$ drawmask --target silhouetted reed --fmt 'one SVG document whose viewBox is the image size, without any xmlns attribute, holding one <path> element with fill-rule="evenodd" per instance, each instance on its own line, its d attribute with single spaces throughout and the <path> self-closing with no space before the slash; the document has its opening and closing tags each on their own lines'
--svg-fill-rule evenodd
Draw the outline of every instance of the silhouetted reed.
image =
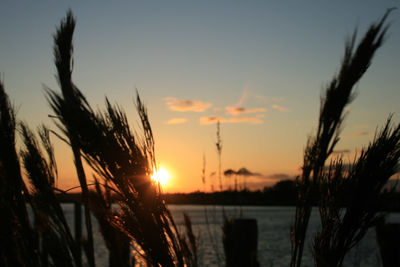
<svg viewBox="0 0 400 267">
<path fill-rule="evenodd" d="M 2 81 L 0 81 L 0 208 L 2 215 L 0 230 L 1 235 L 0 266 L 38 266 L 40 259 L 37 251 L 38 247 L 36 234 L 31 225 L 28 216 L 26 205 L 30 201 L 28 191 L 21 175 L 19 160 L 15 147 L 15 141 L 16 123 L 15 114 L 4 88 Z"/>
<path fill-rule="evenodd" d="M 90 115 L 90 113 L 84 111 L 90 109 L 89 105 L 85 98 L 73 83 L 71 78 L 72 72 L 72 56 L 73 50 L 72 39 L 75 26 L 75 21 L 71 11 L 68 11 L 65 19 L 61 23 L 54 36 L 54 53 L 55 63 L 57 70 L 57 78 L 62 94 L 59 95 L 47 89 L 48 100 L 57 117 L 58 121 L 57 126 L 63 133 L 68 140 L 73 153 L 75 167 L 82 192 L 84 208 L 86 230 L 87 232 L 87 242 L 85 242 L 85 251 L 90 267 L 95 267 L 92 225 L 89 208 L 89 195 L 86 176 L 83 166 L 81 155 L 81 147 L 80 143 L 81 135 L 90 125 L 84 124 L 92 118 L 86 117 L 78 117 Z"/>
<path fill-rule="evenodd" d="M 125 113 L 120 107 L 113 105 L 106 98 L 106 109 L 102 112 L 94 112 L 79 89 L 72 83 L 72 38 L 75 26 L 75 21 L 70 10 L 54 36 L 54 54 L 61 94 L 46 88 L 46 96 L 55 114 L 52 118 L 62 134 L 53 133 L 67 143 L 72 149 L 76 170 L 83 196 L 82 201 L 85 207 L 86 239 L 74 240 L 55 192 L 55 182 L 57 178 L 57 169 L 48 129 L 44 127 L 40 128 L 41 145 L 32 132 L 23 122 L 20 127 L 24 145 L 20 154 L 31 187 L 29 192 L 22 178 L 15 143 L 16 119 L 2 83 L 0 83 L 0 205 L 4 220 L 1 220 L 1 248 L 0 266 L 82 266 L 81 253 L 82 244 L 90 266 L 95 266 L 94 249 L 90 211 L 97 217 L 102 235 L 110 254 L 110 266 L 130 266 L 134 263 L 130 258 L 132 241 L 139 246 L 147 263 L 152 266 L 198 266 L 197 241 L 192 230 L 189 217 L 185 215 L 187 238 L 180 235 L 171 215 L 162 198 L 160 186 L 150 179 L 151 175 L 157 168 L 155 159 L 154 142 L 152 132 L 145 107 L 137 95 L 136 105 L 143 129 L 141 136 L 134 134 L 130 128 Z M 82 156 L 97 174 L 94 190 L 89 191 L 86 175 L 83 167 Z M 29 220 L 26 203 L 32 207 L 33 221 Z M 120 209 L 113 209 L 112 205 L 116 201 Z"/>
<path fill-rule="evenodd" d="M 185 257 L 188 261 L 188 266 L 192 266 L 195 267 L 199 266 L 199 257 L 198 253 L 199 241 L 199 237 L 195 235 L 192 226 L 191 220 L 188 214 L 184 212 L 183 214 L 184 218 L 186 234 L 186 237 L 183 237 L 184 239 L 182 243 L 184 249 Z"/>
<path fill-rule="evenodd" d="M 296 210 L 295 221 L 291 231 L 292 251 L 291 266 L 301 266 L 302 255 L 304 247 L 306 233 L 311 212 L 312 204 L 315 200 L 312 196 L 317 194 L 312 193 L 313 188 L 318 188 L 325 176 L 324 169 L 325 163 L 327 159 L 332 153 L 336 144 L 338 143 L 341 128 L 341 124 L 345 116 L 344 109 L 353 100 L 353 88 L 369 67 L 372 59 L 377 49 L 382 45 L 388 26 L 385 26 L 385 21 L 392 10 L 388 10 L 379 22 L 372 24 L 367 31 L 355 49 L 356 34 L 355 32 L 350 40 L 346 45 L 344 56 L 339 73 L 333 79 L 327 87 L 325 94 L 321 101 L 321 106 L 318 126 L 316 135 L 308 140 L 307 145 L 305 149 L 302 170 L 302 174 L 297 178 L 298 198 Z M 364 164 L 367 171 L 370 167 L 372 172 L 375 166 L 366 166 L 364 158 L 360 158 L 361 164 Z M 340 163 L 333 169 L 337 168 L 334 174 L 339 175 Z M 379 166 L 381 172 L 385 173 L 384 166 Z M 343 246 L 342 248 L 346 253 L 347 251 Z"/>
<path fill-rule="evenodd" d="M 81 153 L 103 182 L 107 182 L 116 193 L 120 210 L 117 214 L 108 213 L 107 221 L 113 226 L 124 232 L 128 237 L 136 242 L 144 252 L 146 259 L 151 265 L 174 266 L 184 266 L 185 262 L 183 247 L 183 241 L 169 211 L 162 199 L 160 191 L 156 183 L 151 180 L 151 175 L 156 168 L 153 137 L 146 109 L 137 94 L 136 105 L 143 129 L 141 136 L 135 136 L 129 126 L 125 113 L 119 106 L 113 105 L 106 99 L 106 110 L 102 112 L 94 112 L 80 91 L 73 83 L 71 78 L 72 70 L 72 39 L 75 23 L 70 11 L 55 35 L 55 59 L 61 91 L 61 95 L 50 89 L 46 90 L 48 99 L 58 121 L 57 126 L 69 139 L 75 158 L 75 162 L 86 204 L 91 200 L 85 196 L 87 185 L 81 162 Z"/>
<path fill-rule="evenodd" d="M 381 217 L 379 206 L 383 188 L 390 177 L 397 172 L 396 167 L 400 157 L 400 124 L 393 129 L 390 118 L 380 133 L 376 134 L 374 140 L 367 148 L 362 150 L 360 156 L 348 170 L 344 169 L 342 160 L 338 159 L 332 162 L 328 171 L 320 179 L 320 196 L 319 209 L 321 217 L 321 229 L 314 238 L 313 247 L 315 266 L 329 266 L 336 267 L 342 265 L 346 253 L 358 243 L 364 236 L 369 228 L 375 225 Z"/>
<path fill-rule="evenodd" d="M 81 266 L 82 264 L 79 251 L 80 249 L 79 243 L 74 240 L 60 204 L 58 201 L 53 188 L 57 175 L 57 170 L 54 159 L 53 148 L 50 142 L 48 129 L 43 126 L 39 129 L 39 134 L 41 138 L 43 146 L 47 153 L 47 161 L 42 152 L 35 136 L 26 125 L 21 123 L 21 134 L 23 138 L 24 148 L 20 153 L 27 176 L 32 186 L 31 191 L 31 197 L 32 211 L 34 215 L 35 230 L 39 235 L 39 239 L 42 245 L 41 252 L 43 253 L 41 265 L 47 261 L 47 257 L 51 258 L 55 266 Z"/>
<path fill-rule="evenodd" d="M 219 188 L 221 192 L 223 190 L 222 179 L 221 161 L 222 147 L 222 142 L 220 132 L 220 121 L 218 121 L 217 124 L 217 130 L 216 134 L 217 138 L 217 142 L 215 143 L 218 155 L 218 170 Z"/>
<path fill-rule="evenodd" d="M 105 244 L 109 252 L 109 267 L 126 266 L 134 266 L 135 261 L 131 256 L 130 238 L 120 229 L 110 224 L 109 219 L 119 214 L 112 208 L 113 200 L 113 195 L 107 182 L 102 186 L 96 179 L 95 184 L 95 190 L 92 190 L 90 196 L 90 209 L 97 219 L 99 226 L 99 230 L 105 242 Z"/>
</svg>

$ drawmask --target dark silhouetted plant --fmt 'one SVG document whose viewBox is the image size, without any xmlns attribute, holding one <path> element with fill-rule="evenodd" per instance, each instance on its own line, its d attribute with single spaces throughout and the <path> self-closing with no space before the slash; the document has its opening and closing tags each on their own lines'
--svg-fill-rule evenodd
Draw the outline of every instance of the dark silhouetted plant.
<svg viewBox="0 0 400 267">
<path fill-rule="evenodd" d="M 43 266 L 49 256 L 55 266 L 81 266 L 82 264 L 79 251 L 80 247 L 73 238 L 63 211 L 54 191 L 54 182 L 57 176 L 57 171 L 54 158 L 53 148 L 50 142 L 48 129 L 43 126 L 39 129 L 39 134 L 41 138 L 43 146 L 47 153 L 47 160 L 46 160 L 34 135 L 28 127 L 22 123 L 21 126 L 21 134 L 23 138 L 24 148 L 20 154 L 31 185 L 31 200 L 35 223 L 35 230 L 39 235 L 39 239 L 42 243 L 41 252 L 43 254 L 41 258 L 41 264 Z"/>
<path fill-rule="evenodd" d="M 87 113 L 83 113 L 82 110 L 88 110 L 90 108 L 85 98 L 72 82 L 71 78 L 72 72 L 72 55 L 73 51 L 72 38 L 75 26 L 75 21 L 71 11 L 68 11 L 65 19 L 61 21 L 60 26 L 54 36 L 54 55 L 58 81 L 62 93 L 61 95 L 51 94 L 48 89 L 48 95 L 50 103 L 57 116 L 58 121 L 57 125 L 68 140 L 73 153 L 75 166 L 82 192 L 84 208 L 86 230 L 87 232 L 87 239 L 84 245 L 89 264 L 91 267 L 95 266 L 93 239 L 92 225 L 89 208 L 89 194 L 86 176 L 83 166 L 81 155 L 81 148 L 79 143 L 81 138 L 81 133 L 76 129 L 80 129 L 83 133 L 90 125 L 84 124 L 91 119 L 88 117 L 77 117 L 90 115 Z"/>
<path fill-rule="evenodd" d="M 129 126 L 125 113 L 119 106 L 113 105 L 106 99 L 106 110 L 102 112 L 94 112 L 82 94 L 73 83 L 71 78 L 72 70 L 72 39 L 75 23 L 72 13 L 68 12 L 66 19 L 62 22 L 55 37 L 55 59 L 61 91 L 61 95 L 50 89 L 46 90 L 48 99 L 58 121 L 57 124 L 60 130 L 68 137 L 74 154 L 77 171 L 86 203 L 89 204 L 89 198 L 85 197 L 87 186 L 83 168 L 80 160 L 82 153 L 87 162 L 95 171 L 101 180 L 108 183 L 111 188 L 116 192 L 120 211 L 106 219 L 110 224 L 124 232 L 129 238 L 137 243 L 144 252 L 145 259 L 152 265 L 173 266 L 184 266 L 186 261 L 183 249 L 184 244 L 170 213 L 162 199 L 160 189 L 151 179 L 152 172 L 157 168 L 154 153 L 154 141 L 146 109 L 137 94 L 136 105 L 143 129 L 141 136 L 134 135 Z"/>
<path fill-rule="evenodd" d="M 319 209 L 321 217 L 321 229 L 314 238 L 313 248 L 315 267 L 328 266 L 337 267 L 342 265 L 346 253 L 358 243 L 364 236 L 369 228 L 375 225 L 381 217 L 379 212 L 381 209 L 380 205 L 383 188 L 390 177 L 397 172 L 397 164 L 400 158 L 400 124 L 393 128 L 390 117 L 380 133 L 376 134 L 374 140 L 367 148 L 362 150 L 360 156 L 348 170 L 344 169 L 342 160 L 338 159 L 331 164 L 329 170 L 320 179 L 320 196 Z"/>
<path fill-rule="evenodd" d="M 112 204 L 114 203 L 112 191 L 107 182 L 107 180 L 103 187 L 96 179 L 95 184 L 95 190 L 90 190 L 90 209 L 97 219 L 99 226 L 99 230 L 105 242 L 105 244 L 109 252 L 109 267 L 127 266 L 134 266 L 134 261 L 131 255 L 130 238 L 120 229 L 110 224 L 109 219 L 119 214 L 113 209 Z"/>
<path fill-rule="evenodd" d="M 221 161 L 222 147 L 222 143 L 220 131 L 220 121 L 218 121 L 216 125 L 217 125 L 217 130 L 216 134 L 217 138 L 216 146 L 218 157 L 218 172 L 219 186 L 221 192 L 223 190 L 222 179 Z"/>
<path fill-rule="evenodd" d="M 195 267 L 199 266 L 199 257 L 198 253 L 199 241 L 199 237 L 195 235 L 192 226 L 191 220 L 188 214 L 187 213 L 183 213 L 185 225 L 186 233 L 186 239 L 184 236 L 184 239 L 182 243 L 184 248 L 185 258 L 188 259 L 188 266 L 192 266 Z"/>
<path fill-rule="evenodd" d="M 29 193 L 21 175 L 19 160 L 15 147 L 15 141 L 16 123 L 15 114 L 4 88 L 2 81 L 0 81 L 0 209 L 2 213 L 2 218 L 0 221 L 0 235 L 1 239 L 0 262 L 0 266 L 38 266 L 40 259 L 38 248 L 37 236 L 29 220 L 26 204 L 30 202 Z"/>
<path fill-rule="evenodd" d="M 345 116 L 344 109 L 353 100 L 353 88 L 369 67 L 372 59 L 377 49 L 382 45 L 388 26 L 385 26 L 385 22 L 391 10 L 388 10 L 379 22 L 372 24 L 367 31 L 355 49 L 356 36 L 356 32 L 346 45 L 341 67 L 339 72 L 327 87 L 325 94 L 321 101 L 321 106 L 318 126 L 316 135 L 308 140 L 304 155 L 304 159 L 302 169 L 302 174 L 297 178 L 298 198 L 296 210 L 295 221 L 291 231 L 292 251 L 291 266 L 301 266 L 301 263 L 305 240 L 306 233 L 311 212 L 312 204 L 314 202 L 312 189 L 318 187 L 324 176 L 324 168 L 326 160 L 332 153 L 335 146 L 338 142 L 342 122 Z"/>
</svg>

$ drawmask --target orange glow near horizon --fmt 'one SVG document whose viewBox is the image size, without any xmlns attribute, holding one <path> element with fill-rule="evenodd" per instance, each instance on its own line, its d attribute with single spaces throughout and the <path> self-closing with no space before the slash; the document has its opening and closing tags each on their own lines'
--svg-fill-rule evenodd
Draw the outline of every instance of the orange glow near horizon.
<svg viewBox="0 0 400 267">
<path fill-rule="evenodd" d="M 165 168 L 161 167 L 159 169 L 155 171 L 151 177 L 152 180 L 158 183 L 163 187 L 164 187 L 167 185 L 170 178 L 170 174 Z"/>
</svg>

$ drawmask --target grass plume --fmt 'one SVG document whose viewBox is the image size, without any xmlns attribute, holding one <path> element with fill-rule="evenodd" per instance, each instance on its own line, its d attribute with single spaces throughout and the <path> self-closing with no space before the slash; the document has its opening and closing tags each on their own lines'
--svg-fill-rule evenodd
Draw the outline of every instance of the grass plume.
<svg viewBox="0 0 400 267">
<path fill-rule="evenodd" d="M 68 11 L 65 19 L 61 21 L 60 25 L 54 36 L 54 55 L 58 81 L 61 90 L 61 94 L 57 94 L 47 89 L 47 94 L 49 102 L 59 121 L 55 123 L 58 127 L 68 139 L 73 153 L 75 166 L 80 185 L 82 190 L 87 236 L 87 244 L 86 249 L 88 261 L 91 267 L 95 266 L 92 225 L 89 208 L 89 194 L 86 176 L 83 166 L 81 155 L 81 150 L 79 142 L 81 134 L 77 129 L 81 129 L 81 131 L 85 131 L 86 127 L 85 122 L 91 118 L 84 118 L 76 119 L 80 116 L 90 114 L 87 112 L 81 112 L 90 108 L 85 98 L 72 82 L 72 72 L 73 60 L 72 56 L 73 50 L 72 40 L 75 27 L 75 21 L 71 11 Z"/>
<path fill-rule="evenodd" d="M 297 178 L 298 194 L 298 203 L 296 209 L 295 221 L 291 231 L 292 251 L 291 266 L 301 266 L 302 257 L 306 233 L 311 212 L 313 199 L 312 188 L 319 184 L 323 176 L 324 165 L 327 159 L 332 153 L 335 146 L 338 143 L 342 122 L 345 116 L 344 108 L 353 100 L 353 88 L 367 70 L 376 51 L 383 43 L 388 27 L 385 22 L 392 9 L 390 9 L 385 14 L 378 22 L 371 25 L 357 46 L 356 45 L 356 31 L 350 40 L 346 43 L 344 55 L 339 73 L 335 76 L 327 87 L 325 92 L 325 96 L 321 99 L 321 106 L 317 131 L 314 137 L 309 138 L 305 149 L 302 170 L 302 174 Z"/>
<path fill-rule="evenodd" d="M 16 126 L 17 124 L 14 110 L 5 91 L 2 81 L 0 81 L 0 209 L 2 213 L 2 219 L 0 223 L 0 235 L 2 240 L 0 254 L 0 266 L 37 266 L 39 263 L 39 256 L 36 235 L 29 220 L 26 204 L 30 202 L 29 193 L 23 180 L 21 174 L 18 155 L 15 146 Z"/>
<path fill-rule="evenodd" d="M 153 265 L 172 266 L 183 266 L 185 262 L 181 238 L 170 213 L 161 197 L 159 187 L 150 179 L 151 175 L 156 168 L 153 137 L 146 109 L 138 94 L 136 98 L 137 110 L 142 123 L 142 136 L 136 136 L 130 128 L 124 111 L 118 105 L 112 105 L 106 98 L 106 107 L 104 111 L 94 112 L 80 91 L 73 83 L 71 78 L 72 68 L 72 36 L 75 24 L 72 14 L 68 13 L 66 18 L 61 24 L 55 37 L 55 58 L 61 90 L 61 94 L 51 90 L 47 90 L 47 98 L 58 119 L 58 125 L 61 130 L 69 139 L 74 154 L 77 171 L 84 195 L 87 190 L 87 186 L 81 162 L 81 153 L 100 178 L 116 191 L 121 209 L 118 214 L 107 218 L 108 222 L 125 233 L 130 238 L 136 242 L 144 251 L 148 261 Z"/>
<path fill-rule="evenodd" d="M 321 217 L 321 229 L 314 238 L 313 247 L 315 266 L 328 266 L 337 267 L 342 265 L 346 253 L 358 243 L 364 236 L 369 228 L 375 225 L 381 217 L 379 206 L 384 186 L 391 176 L 396 173 L 397 164 L 400 158 L 400 124 L 393 128 L 390 117 L 384 128 L 375 136 L 374 140 L 367 148 L 362 150 L 360 156 L 348 171 L 344 169 L 342 160 L 338 159 L 331 164 L 328 172 L 322 176 L 320 183 L 320 191 L 321 199 L 319 205 L 319 209 Z"/>
<path fill-rule="evenodd" d="M 55 265 L 60 266 L 81 266 L 82 264 L 78 251 L 80 247 L 73 238 L 62 208 L 56 197 L 54 189 L 54 184 L 57 175 L 57 171 L 54 159 L 53 148 L 50 142 L 48 129 L 43 126 L 39 129 L 39 134 L 41 138 L 43 146 L 47 153 L 47 161 L 45 158 L 38 142 L 32 131 L 23 122 L 20 127 L 24 144 L 24 148 L 21 152 L 21 158 L 29 180 L 32 186 L 32 204 L 35 221 L 35 227 L 38 231 L 42 244 L 41 250 L 47 252 Z M 41 266 L 46 261 L 47 253 L 43 254 Z"/>
</svg>

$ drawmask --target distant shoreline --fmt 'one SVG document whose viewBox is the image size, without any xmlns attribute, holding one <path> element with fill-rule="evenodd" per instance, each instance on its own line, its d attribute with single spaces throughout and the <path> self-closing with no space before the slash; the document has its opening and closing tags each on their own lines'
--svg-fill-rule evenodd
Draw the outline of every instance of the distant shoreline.
<svg viewBox="0 0 400 267">
<path fill-rule="evenodd" d="M 167 204 L 172 205 L 205 205 L 210 206 L 214 205 L 231 206 L 277 206 L 292 207 L 296 206 L 296 202 L 295 198 L 289 199 L 273 199 L 265 193 L 257 191 L 253 192 L 249 191 L 241 192 L 226 191 L 224 192 L 206 193 L 202 192 L 182 193 L 167 193 L 162 195 Z M 380 205 L 380 210 L 388 212 L 400 212 L 400 193 L 395 193 L 388 196 Z M 58 194 L 57 197 L 61 203 L 77 203 L 81 202 L 82 197 L 81 193 L 71 193 L 67 194 Z M 316 202 L 314 206 L 318 206 Z"/>
</svg>

